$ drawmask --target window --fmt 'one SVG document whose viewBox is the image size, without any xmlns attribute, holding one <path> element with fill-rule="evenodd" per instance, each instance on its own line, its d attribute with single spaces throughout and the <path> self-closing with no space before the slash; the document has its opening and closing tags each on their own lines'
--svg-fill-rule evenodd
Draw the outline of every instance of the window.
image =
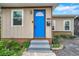
<svg viewBox="0 0 79 59">
<path fill-rule="evenodd" d="M 35 14 L 37 15 L 35 16 L 43 16 L 45 15 L 41 12 L 39 12 Z"/>
<path fill-rule="evenodd" d="M 71 21 L 69 20 L 64 20 L 64 30 L 70 30 L 71 26 L 70 28 L 71 25 Z"/>
<path fill-rule="evenodd" d="M 54 20 L 52 20 L 52 30 L 55 30 L 55 25 L 56 21 Z"/>
<path fill-rule="evenodd" d="M 12 10 L 12 25 L 22 25 L 23 19 L 23 10 Z"/>
</svg>

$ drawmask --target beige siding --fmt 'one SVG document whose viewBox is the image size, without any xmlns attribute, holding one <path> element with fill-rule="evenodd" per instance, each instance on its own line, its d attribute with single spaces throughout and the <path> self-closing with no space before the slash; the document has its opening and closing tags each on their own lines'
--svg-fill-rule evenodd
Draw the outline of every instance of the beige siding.
<svg viewBox="0 0 79 59">
<path fill-rule="evenodd" d="M 56 17 L 51 19 L 56 21 L 56 30 L 54 31 L 65 31 L 64 28 L 64 20 L 70 20 L 71 22 L 71 30 L 70 30 L 72 33 L 73 35 L 74 31 L 74 18 L 72 17 L 73 18 L 64 17 L 66 18 L 62 17 Z M 53 22 L 52 21 L 52 23 L 53 23 Z"/>
<path fill-rule="evenodd" d="M 34 20 L 33 16 L 34 16 L 33 12 L 34 8 L 25 8 L 23 9 L 24 13 L 23 22 L 23 27 L 21 26 L 15 26 L 17 27 L 11 26 L 11 10 L 14 10 L 12 9 L 2 9 L 2 20 L 1 24 L 2 22 L 1 28 L 2 26 L 1 31 L 2 29 L 1 33 L 1 37 L 4 38 L 33 38 L 33 36 L 34 32 L 33 34 L 34 28 L 33 27 L 34 23 L 31 22 Z M 46 38 L 51 38 L 51 27 L 47 27 L 46 25 Z M 44 8 L 42 9 L 46 9 L 46 21 L 47 19 L 47 18 L 51 18 L 51 8 Z M 37 9 L 41 9 L 43 8 L 39 8 Z M 32 14 L 30 13 L 32 10 Z"/>
<path fill-rule="evenodd" d="M 51 32 L 52 34 L 51 30 L 51 26 L 47 27 L 49 26 L 46 26 L 46 38 L 51 38 L 52 37 Z M 51 9 L 46 9 L 46 14 L 47 12 L 46 17 L 46 21 L 47 23 L 47 18 L 51 18 L 52 17 L 51 12 L 52 14 Z M 50 21 L 51 21 L 51 20 L 50 19 Z"/>
</svg>

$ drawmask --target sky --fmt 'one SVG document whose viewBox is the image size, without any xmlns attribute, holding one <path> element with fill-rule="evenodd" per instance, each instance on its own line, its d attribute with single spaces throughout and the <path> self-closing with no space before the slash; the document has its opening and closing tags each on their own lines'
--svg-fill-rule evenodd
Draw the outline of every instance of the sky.
<svg viewBox="0 0 79 59">
<path fill-rule="evenodd" d="M 79 3 L 59 3 L 57 7 L 54 9 L 53 14 L 56 15 L 79 15 Z"/>
</svg>

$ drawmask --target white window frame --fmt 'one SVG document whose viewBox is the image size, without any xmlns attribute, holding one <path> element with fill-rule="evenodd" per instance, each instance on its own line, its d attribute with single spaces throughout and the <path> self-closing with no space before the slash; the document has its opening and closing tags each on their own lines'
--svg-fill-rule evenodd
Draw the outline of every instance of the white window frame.
<svg viewBox="0 0 79 59">
<path fill-rule="evenodd" d="M 54 30 L 51 31 L 55 31 L 56 29 L 56 20 L 52 20 L 52 24 L 53 22 L 52 26 L 54 26 Z"/>
<path fill-rule="evenodd" d="M 12 27 L 15 26 L 13 27 L 23 26 L 23 21 L 24 13 L 23 9 L 13 9 L 11 12 L 11 25 Z M 22 11 L 22 25 L 13 25 L 13 12 L 16 11 Z"/>
<path fill-rule="evenodd" d="M 64 31 L 71 31 L 71 20 L 64 20 Z M 66 22 L 69 21 L 69 30 L 65 30 L 65 22 Z"/>
</svg>

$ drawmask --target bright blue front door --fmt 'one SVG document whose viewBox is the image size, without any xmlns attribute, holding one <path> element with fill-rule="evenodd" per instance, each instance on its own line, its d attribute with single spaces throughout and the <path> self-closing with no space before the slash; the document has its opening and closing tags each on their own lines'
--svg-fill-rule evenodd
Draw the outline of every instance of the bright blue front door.
<svg viewBox="0 0 79 59">
<path fill-rule="evenodd" d="M 34 38 L 45 38 L 45 10 L 34 10 Z"/>
</svg>

